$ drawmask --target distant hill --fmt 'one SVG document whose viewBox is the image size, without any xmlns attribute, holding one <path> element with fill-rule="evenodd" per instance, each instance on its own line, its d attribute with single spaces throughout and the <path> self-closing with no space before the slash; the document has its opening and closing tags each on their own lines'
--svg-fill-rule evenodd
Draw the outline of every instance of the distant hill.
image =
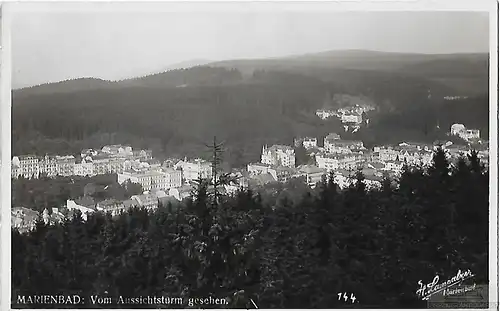
<svg viewBox="0 0 500 311">
<path fill-rule="evenodd" d="M 68 93 L 82 91 L 90 91 L 100 89 L 106 89 L 116 87 L 116 84 L 113 82 L 100 79 L 92 78 L 79 78 L 77 79 L 67 80 L 54 83 L 50 83 L 29 87 L 14 90 L 14 93 L 21 97 L 39 95 L 59 93 Z"/>
<path fill-rule="evenodd" d="M 48 84 L 22 89 L 22 94 L 45 94 L 96 89 L 120 88 L 133 86 L 152 87 L 180 87 L 202 85 L 217 85 L 229 83 L 242 83 L 245 78 L 250 76 L 257 70 L 277 71 L 295 73 L 331 82 L 339 81 L 346 72 L 356 80 L 359 75 L 361 80 L 365 74 L 372 76 L 378 75 L 388 77 L 392 74 L 402 77 L 423 79 L 434 82 L 441 87 L 447 86 L 448 95 L 479 95 L 488 91 L 489 63 L 488 54 L 422 54 L 394 53 L 358 50 L 348 50 L 346 51 L 332 51 L 294 56 L 264 59 L 232 60 L 213 62 L 203 59 L 193 60 L 172 65 L 156 73 L 115 82 L 106 81 L 99 79 L 84 78 Z M 232 72 L 232 75 L 222 71 L 212 71 L 204 69 L 208 67 L 215 68 L 237 69 L 239 73 Z"/>
<path fill-rule="evenodd" d="M 344 51 L 259 60 L 231 60 L 183 69 L 177 69 L 143 77 L 114 82 L 95 79 L 78 79 L 13 91 L 13 154 L 36 153 L 76 153 L 85 148 L 99 147 L 105 144 L 126 143 L 138 147 L 155 149 L 156 154 L 197 156 L 205 150 L 204 144 L 216 135 L 227 142 L 227 161 L 234 165 L 258 160 L 262 144 L 282 143 L 291 144 L 295 136 L 315 136 L 319 138 L 329 132 L 343 131 L 337 120 L 322 121 L 313 113 L 338 93 L 364 97 L 377 106 L 370 123 L 370 128 L 348 136 L 372 144 L 412 140 L 432 141 L 443 136 L 451 124 L 460 121 L 468 126 L 480 128 L 484 137 L 488 136 L 488 70 L 486 55 L 433 55 L 405 54 L 359 51 Z M 468 99 L 457 101 L 444 101 L 443 96 L 466 95 Z M 442 130 L 435 130 L 438 123 Z"/>
<path fill-rule="evenodd" d="M 311 73 L 320 71 L 324 72 L 335 69 L 387 72 L 394 73 L 406 76 L 413 76 L 426 79 L 430 79 L 448 86 L 458 95 L 477 95 L 488 91 L 489 57 L 488 53 L 480 54 L 422 54 L 396 53 L 356 50 L 332 51 L 310 54 L 270 59 L 236 60 L 229 60 L 207 64 L 216 67 L 235 68 L 247 74 L 257 70 L 279 70 Z"/>
</svg>

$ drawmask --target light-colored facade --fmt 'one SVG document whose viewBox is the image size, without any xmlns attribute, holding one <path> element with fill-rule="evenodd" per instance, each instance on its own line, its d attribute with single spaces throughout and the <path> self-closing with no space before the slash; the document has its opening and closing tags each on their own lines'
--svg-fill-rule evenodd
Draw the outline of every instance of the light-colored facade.
<svg viewBox="0 0 500 311">
<path fill-rule="evenodd" d="M 480 139 L 480 131 L 477 129 L 468 129 L 462 124 L 453 124 L 451 127 L 450 134 L 453 135 L 458 136 L 464 140 L 468 141 L 472 140 L 476 140 Z"/>
<path fill-rule="evenodd" d="M 101 149 L 103 153 L 106 153 L 112 156 L 116 156 L 123 157 L 133 156 L 133 152 L 132 147 L 128 146 L 116 145 L 108 145 L 106 146 L 105 146 Z"/>
<path fill-rule="evenodd" d="M 94 173 L 95 175 L 99 175 L 108 174 L 109 172 L 109 158 L 94 158 L 92 161 L 94 168 Z"/>
<path fill-rule="evenodd" d="M 57 157 L 46 156 L 39 160 L 39 170 L 40 174 L 44 174 L 48 176 L 49 177 L 53 177 L 57 175 L 58 174 Z"/>
<path fill-rule="evenodd" d="M 250 175 L 253 175 L 266 174 L 270 172 L 270 170 L 273 170 L 271 166 L 272 165 L 261 163 L 252 163 L 247 165 L 247 170 Z"/>
<path fill-rule="evenodd" d="M 172 168 L 164 168 L 163 171 L 165 175 L 165 188 L 163 189 L 167 190 L 173 188 L 181 187 L 182 185 L 182 171 L 180 170 L 176 170 Z"/>
<path fill-rule="evenodd" d="M 480 131 L 477 129 L 467 129 L 466 132 L 461 135 L 461 137 L 465 140 L 469 140 L 480 139 Z"/>
<path fill-rule="evenodd" d="M 353 170 L 357 168 L 363 161 L 363 157 L 357 154 L 317 154 L 316 157 L 316 163 L 319 168 L 327 170 L 329 172 L 340 169 L 347 170 Z"/>
<path fill-rule="evenodd" d="M 302 143 L 304 148 L 306 149 L 310 149 L 318 147 L 317 146 L 317 138 L 307 137 L 305 137 Z"/>
<path fill-rule="evenodd" d="M 78 204 L 73 200 L 67 200 L 66 209 L 67 207 L 68 211 L 74 211 L 78 210 L 81 212 L 83 220 L 87 220 L 88 216 L 96 211 L 94 207 L 80 205 Z"/>
<path fill-rule="evenodd" d="M 181 201 L 192 196 L 192 192 L 193 188 L 191 186 L 187 185 L 183 185 L 183 186 L 176 188 L 171 188 L 168 193 L 168 195 L 174 197 L 176 200 Z"/>
<path fill-rule="evenodd" d="M 316 111 L 316 114 L 320 119 L 325 120 L 329 118 L 337 115 L 337 113 L 336 112 L 331 110 L 320 109 Z"/>
<path fill-rule="evenodd" d="M 341 121 L 344 123 L 355 123 L 357 124 L 362 123 L 362 115 L 360 114 L 343 114 L 341 117 Z"/>
<path fill-rule="evenodd" d="M 123 184 L 127 181 L 134 183 L 140 184 L 144 192 L 157 189 L 166 189 L 167 187 L 166 178 L 164 173 L 152 170 L 141 170 L 139 171 L 126 171 L 117 174 L 119 184 Z"/>
<path fill-rule="evenodd" d="M 295 153 L 294 149 L 289 146 L 279 145 L 274 145 L 268 148 L 265 145 L 262 150 L 261 161 L 262 163 L 267 164 L 274 166 L 282 166 L 291 168 L 295 167 Z"/>
<path fill-rule="evenodd" d="M 318 182 L 320 182 L 325 175 L 326 177 L 327 171 L 327 170 L 323 168 L 324 169 L 315 166 L 309 165 L 304 165 L 299 167 L 299 173 L 301 173 L 301 175 L 305 176 L 306 180 L 306 182 L 310 187 L 314 188 Z"/>
<path fill-rule="evenodd" d="M 27 179 L 35 178 L 39 178 L 39 159 L 35 156 L 27 155 L 22 156 L 13 157 L 12 162 L 12 167 L 17 166 L 18 168 L 15 172 L 18 176 L 22 176 Z"/>
<path fill-rule="evenodd" d="M 182 177 L 184 181 L 188 183 L 203 177 L 205 179 L 211 177 L 211 170 L 212 172 L 211 164 L 208 162 L 200 159 L 196 159 L 191 161 L 183 160 L 185 161 L 180 161 L 174 165 L 174 169 L 180 169 L 182 172 Z"/>
<path fill-rule="evenodd" d="M 84 160 L 80 163 L 76 163 L 74 167 L 74 175 L 79 176 L 94 176 L 94 164 L 91 162 L 89 162 L 89 163 Z"/>
<path fill-rule="evenodd" d="M 144 194 L 140 195 L 136 195 L 131 197 L 132 200 L 136 200 L 138 203 L 138 207 L 145 208 L 151 210 L 157 209 L 158 207 L 158 198 L 156 195 L 152 194 Z"/>
<path fill-rule="evenodd" d="M 341 139 L 331 140 L 326 140 L 325 138 L 325 147 L 324 145 L 325 150 L 329 153 L 350 153 L 354 151 L 352 150 L 363 150 L 364 148 L 363 142 L 361 141 L 339 140 Z"/>
<path fill-rule="evenodd" d="M 60 176 L 72 176 L 74 173 L 75 157 L 73 156 L 56 156 L 56 162 L 57 174 Z"/>
<path fill-rule="evenodd" d="M 451 135 L 458 135 L 463 132 L 466 131 L 466 127 L 462 124 L 453 124 L 451 127 L 451 132 L 450 130 Z"/>
</svg>

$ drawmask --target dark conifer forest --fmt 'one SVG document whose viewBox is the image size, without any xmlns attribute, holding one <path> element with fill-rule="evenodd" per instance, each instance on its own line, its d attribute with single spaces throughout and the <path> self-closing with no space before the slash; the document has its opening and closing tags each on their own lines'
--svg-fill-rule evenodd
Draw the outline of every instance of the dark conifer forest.
<svg viewBox="0 0 500 311">
<path fill-rule="evenodd" d="M 79 214 L 59 225 L 46 225 L 39 221 L 34 231 L 28 234 L 12 233 L 12 292 L 14 305 L 18 296 L 37 293 L 111 297 L 126 296 L 210 297 L 227 299 L 228 305 L 219 306 L 191 306 L 195 308 L 254 308 L 252 301 L 260 308 L 338 308 L 357 307 L 380 308 L 424 308 L 426 303 L 416 296 L 418 280 L 432 280 L 436 274 L 445 279 L 456 274 L 458 269 L 472 271 L 478 284 L 488 284 L 489 174 L 474 152 L 454 165 L 449 164 L 443 151 L 438 149 L 429 168 L 407 167 L 397 182 L 386 179 L 380 189 L 367 189 L 359 172 L 350 188 L 341 190 L 327 177 L 313 190 L 304 190 L 299 199 L 281 195 L 264 199 L 259 191 L 242 190 L 233 196 L 214 198 L 209 181 L 200 180 L 193 197 L 179 208 L 164 206 L 152 212 L 134 209 L 116 218 L 97 213 L 84 222 Z M 339 300 L 338 293 L 355 294 L 356 302 Z M 111 308 L 117 305 L 91 305 L 90 299 L 86 298 L 85 307 Z M 178 308 L 178 305 L 149 305 L 156 308 Z M 119 308 L 145 306 L 120 305 Z"/>
</svg>

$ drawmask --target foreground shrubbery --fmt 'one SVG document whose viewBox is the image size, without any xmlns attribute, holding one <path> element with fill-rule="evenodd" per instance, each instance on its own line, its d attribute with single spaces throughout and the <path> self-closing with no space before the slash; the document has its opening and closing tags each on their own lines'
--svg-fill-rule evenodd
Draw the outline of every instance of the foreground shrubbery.
<svg viewBox="0 0 500 311">
<path fill-rule="evenodd" d="M 458 269 L 474 271 L 476 283 L 488 282 L 488 175 L 474 153 L 450 169 L 442 151 L 437 151 L 433 165 L 427 169 L 406 169 L 396 189 L 387 179 L 380 190 L 365 189 L 361 174 L 350 188 L 340 191 L 334 183 L 325 181 L 313 192 L 307 194 L 296 204 L 283 195 L 271 206 L 263 202 L 259 194 L 243 190 L 233 197 L 214 199 L 208 182 L 200 182 L 193 200 L 176 210 L 165 206 L 152 213 L 142 210 L 133 210 L 115 219 L 105 215 L 94 215 L 84 222 L 77 216 L 61 225 L 47 226 L 40 223 L 34 232 L 24 236 L 14 231 L 12 238 L 12 271 L 13 303 L 19 294 L 70 294 L 135 297 L 139 296 L 208 297 L 228 298 L 229 305 L 213 307 L 253 307 L 250 298 L 261 308 L 343 308 L 351 306 L 351 301 L 338 300 L 338 292 L 355 293 L 357 307 L 422 307 L 422 301 L 415 296 L 418 280 L 430 281 L 437 274 L 445 279 L 456 274 Z M 155 305 L 151 307 L 179 307 Z"/>
</svg>

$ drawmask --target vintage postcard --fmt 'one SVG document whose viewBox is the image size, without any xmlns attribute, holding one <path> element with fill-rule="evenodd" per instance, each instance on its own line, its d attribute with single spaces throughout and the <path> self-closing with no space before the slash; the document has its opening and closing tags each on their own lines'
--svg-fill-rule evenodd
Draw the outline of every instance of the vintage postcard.
<svg viewBox="0 0 500 311">
<path fill-rule="evenodd" d="M 11 271 L 9 278 L 2 279 L 2 306 L 18 309 L 120 309 L 185 308 L 246 309 L 263 308 L 348 309 L 498 308 L 498 99 L 497 10 L 495 1 L 433 1 L 341 1 L 337 2 L 150 2 L 75 2 L 5 3 L 3 17 L 8 14 L 8 46 L 3 45 L 2 65 L 7 62 L 9 96 L 1 114 L 8 113 L 2 145 L 9 144 L 2 171 L 4 213 L 2 231 L 3 271 Z"/>
</svg>

